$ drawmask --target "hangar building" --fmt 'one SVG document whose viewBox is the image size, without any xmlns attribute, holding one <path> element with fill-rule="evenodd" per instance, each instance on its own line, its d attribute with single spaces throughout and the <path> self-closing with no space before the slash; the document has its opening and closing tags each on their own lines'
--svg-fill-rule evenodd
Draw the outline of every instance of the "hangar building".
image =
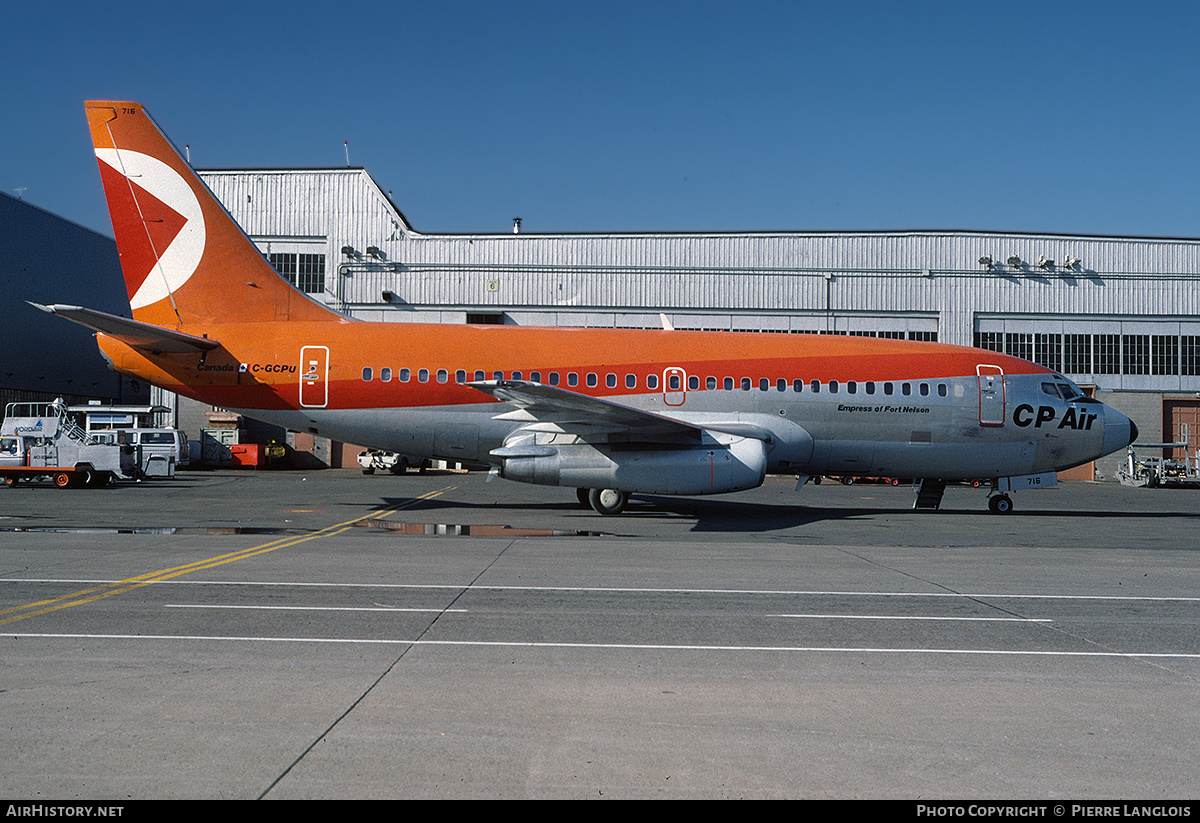
<svg viewBox="0 0 1200 823">
<path fill-rule="evenodd" d="M 662 313 L 675 328 L 860 335 L 930 340 L 1007 352 L 1057 369 L 1135 420 L 1145 440 L 1172 442 L 1189 435 L 1194 456 L 1200 437 L 1200 240 L 964 231 L 781 232 L 542 234 L 522 231 L 517 219 L 510 234 L 426 234 L 417 231 L 363 168 L 303 170 L 209 170 L 199 174 L 273 264 L 299 288 L 352 317 L 383 321 L 622 327 L 660 327 Z M 1125 455 L 1114 455 L 1069 476 L 1112 480 Z"/>
<path fill-rule="evenodd" d="M 89 330 L 40 311 L 26 303 L 83 305 L 116 314 L 130 314 L 115 241 L 43 210 L 19 198 L 0 193 L 0 280 L 4 295 L 0 333 L 0 412 L 8 402 L 49 402 L 61 396 L 68 404 L 99 400 L 111 403 L 146 404 L 150 398 L 150 388 L 113 372 L 102 357 Z"/>
</svg>

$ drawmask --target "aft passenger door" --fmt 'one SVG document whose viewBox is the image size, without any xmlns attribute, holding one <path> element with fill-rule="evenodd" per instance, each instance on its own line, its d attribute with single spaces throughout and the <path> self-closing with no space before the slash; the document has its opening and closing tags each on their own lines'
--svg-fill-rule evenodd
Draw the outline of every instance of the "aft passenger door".
<svg viewBox="0 0 1200 823">
<path fill-rule="evenodd" d="M 326 408 L 328 401 L 328 382 L 329 348 L 324 346 L 303 346 L 300 353 L 299 384 L 300 406 L 308 408 Z"/>
<path fill-rule="evenodd" d="M 984 426 L 1003 426 L 1005 421 L 1005 391 L 1003 369 L 998 366 L 979 364 L 977 368 L 979 387 L 979 423 Z"/>
</svg>

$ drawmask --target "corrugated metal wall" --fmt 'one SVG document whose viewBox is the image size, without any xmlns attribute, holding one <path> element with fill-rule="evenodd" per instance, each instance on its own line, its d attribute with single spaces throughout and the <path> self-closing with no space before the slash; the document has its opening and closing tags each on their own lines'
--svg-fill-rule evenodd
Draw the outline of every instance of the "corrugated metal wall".
<svg viewBox="0 0 1200 823">
<path fill-rule="evenodd" d="M 327 258 L 327 301 L 353 315 L 402 320 L 462 317 L 448 312 L 503 312 L 557 323 L 663 312 L 719 318 L 702 322 L 730 327 L 839 330 L 871 325 L 864 319 L 934 328 L 943 342 L 970 344 L 984 317 L 1200 318 L 1200 240 L 1111 238 L 975 232 L 910 232 L 521 235 L 425 235 L 414 232 L 365 170 L 337 170 L 211 171 L 200 174 L 251 237 L 263 242 L 286 237 L 324 242 Z M 383 291 L 391 291 L 406 313 L 384 307 Z M 378 258 L 363 254 L 370 245 L 382 250 Z M 1038 268 L 1042 257 L 1053 259 L 1053 268 Z M 978 262 L 986 255 L 996 262 L 992 269 Z M 353 257 L 341 253 L 346 245 L 356 250 Z"/>
</svg>

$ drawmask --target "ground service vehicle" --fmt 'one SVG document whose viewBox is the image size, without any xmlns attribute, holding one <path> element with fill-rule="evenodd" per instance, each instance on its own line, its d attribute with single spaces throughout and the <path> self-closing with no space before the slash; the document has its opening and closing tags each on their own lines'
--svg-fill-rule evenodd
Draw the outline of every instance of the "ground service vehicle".
<svg viewBox="0 0 1200 823">
<path fill-rule="evenodd" d="M 10 403 L 6 408 L 4 420 L 0 427 L 0 477 L 8 487 L 20 481 L 48 476 L 58 488 L 85 486 L 94 487 L 106 485 L 112 478 L 129 479 L 138 476 L 138 467 L 133 449 L 123 445 L 102 443 L 90 437 L 66 414 L 66 410 L 60 401 L 47 404 L 25 403 Z"/>
</svg>

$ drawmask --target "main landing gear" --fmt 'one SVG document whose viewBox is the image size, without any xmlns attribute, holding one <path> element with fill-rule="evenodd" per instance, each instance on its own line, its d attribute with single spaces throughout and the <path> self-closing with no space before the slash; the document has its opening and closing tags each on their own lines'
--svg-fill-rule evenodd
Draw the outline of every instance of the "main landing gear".
<svg viewBox="0 0 1200 823">
<path fill-rule="evenodd" d="M 598 513 L 604 515 L 613 515 L 621 513 L 626 506 L 629 496 L 628 492 L 609 489 L 594 489 L 578 488 L 577 493 L 577 498 L 582 506 L 588 506 Z"/>
</svg>

